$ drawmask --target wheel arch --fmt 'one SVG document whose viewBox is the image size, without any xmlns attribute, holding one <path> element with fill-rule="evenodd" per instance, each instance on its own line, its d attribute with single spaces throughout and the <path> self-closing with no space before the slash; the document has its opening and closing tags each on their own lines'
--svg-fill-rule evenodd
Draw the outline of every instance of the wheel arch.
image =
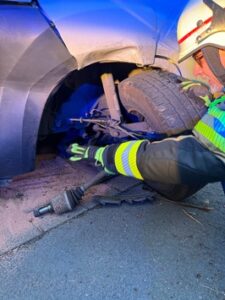
<svg viewBox="0 0 225 300">
<path fill-rule="evenodd" d="M 27 6 L 5 5 L 1 6 L 0 17 L 0 26 L 6 30 L 1 32 L 0 38 L 0 42 L 2 46 L 0 50 L 0 144 L 1 148 L 0 157 L 0 177 L 1 183 L 19 174 L 34 170 L 35 164 L 36 144 L 40 121 L 45 104 L 52 91 L 55 87 L 66 75 L 77 67 L 76 61 L 70 54 L 65 46 L 55 32 L 49 25 L 36 7 Z"/>
</svg>

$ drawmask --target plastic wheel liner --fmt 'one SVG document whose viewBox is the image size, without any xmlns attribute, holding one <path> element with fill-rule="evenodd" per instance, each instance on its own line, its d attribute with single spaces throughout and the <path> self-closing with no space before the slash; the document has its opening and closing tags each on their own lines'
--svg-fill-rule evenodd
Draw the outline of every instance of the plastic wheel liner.
<svg viewBox="0 0 225 300">
<path fill-rule="evenodd" d="M 70 72 L 76 68 L 76 61 L 69 53 L 56 31 L 42 14 L 38 6 L 34 4 L 2 1 L 0 1 L 0 95 L 0 144 L 1 148 L 0 157 L 0 177 L 1 183 L 13 176 L 33 170 L 35 165 L 36 145 L 38 130 L 42 112 L 49 95 L 58 82 Z"/>
</svg>

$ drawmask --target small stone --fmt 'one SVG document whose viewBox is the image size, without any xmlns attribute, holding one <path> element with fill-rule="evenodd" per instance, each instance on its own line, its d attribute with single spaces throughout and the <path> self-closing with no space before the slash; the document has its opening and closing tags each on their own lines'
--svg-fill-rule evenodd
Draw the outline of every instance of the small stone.
<svg viewBox="0 0 225 300">
<path fill-rule="evenodd" d="M 19 192 L 17 193 L 16 194 L 16 198 L 20 198 L 24 197 L 24 194 L 20 192 Z"/>
</svg>

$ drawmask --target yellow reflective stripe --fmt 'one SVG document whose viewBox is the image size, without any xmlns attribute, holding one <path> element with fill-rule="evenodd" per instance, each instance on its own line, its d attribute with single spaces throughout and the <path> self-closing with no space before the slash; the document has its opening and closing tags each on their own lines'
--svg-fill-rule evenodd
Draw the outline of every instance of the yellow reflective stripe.
<svg viewBox="0 0 225 300">
<path fill-rule="evenodd" d="M 137 141 L 132 147 L 130 151 L 128 159 L 129 161 L 129 165 L 131 170 L 133 174 L 133 178 L 134 176 L 135 178 L 143 180 L 143 178 L 138 169 L 137 164 L 137 152 L 139 148 L 140 144 L 144 141 Z"/>
<path fill-rule="evenodd" d="M 208 95 L 204 96 L 199 96 L 204 102 L 205 106 L 209 107 L 209 106 L 211 102 L 211 101 Z"/>
<path fill-rule="evenodd" d="M 117 149 L 115 155 L 115 166 L 118 172 L 119 173 L 125 175 L 127 175 L 123 166 L 123 162 L 122 157 L 123 153 L 126 149 L 129 146 L 130 142 L 125 142 L 121 144 Z"/>
<path fill-rule="evenodd" d="M 224 137 L 221 136 L 209 126 L 202 121 L 199 121 L 194 128 L 194 129 L 207 139 L 215 146 L 222 151 L 225 152 L 225 144 Z M 204 131 L 204 135 L 203 133 Z"/>
<path fill-rule="evenodd" d="M 116 169 L 120 174 L 128 176 L 132 176 L 138 179 L 142 179 L 143 181 L 143 178 L 138 169 L 137 164 L 137 152 L 141 143 L 144 141 L 142 140 L 138 141 L 134 141 L 122 143 L 117 149 L 115 155 L 115 165 Z M 124 152 L 127 151 L 127 153 Z"/>
</svg>

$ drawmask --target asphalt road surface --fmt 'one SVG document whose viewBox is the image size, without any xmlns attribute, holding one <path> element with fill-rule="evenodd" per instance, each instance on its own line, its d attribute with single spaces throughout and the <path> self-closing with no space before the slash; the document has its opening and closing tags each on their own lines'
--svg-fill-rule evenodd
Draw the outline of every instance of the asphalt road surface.
<svg viewBox="0 0 225 300">
<path fill-rule="evenodd" d="M 135 205 L 109 206 L 96 208 L 70 220 L 47 232 L 38 238 L 0 257 L 0 299 L 57 299 L 126 300 L 177 299 L 181 300 L 198 299 L 225 299 L 225 217 L 224 196 L 219 184 L 208 186 L 194 197 L 186 202 L 214 207 L 212 211 L 208 212 L 188 207 L 179 206 L 163 200 Z"/>
</svg>

